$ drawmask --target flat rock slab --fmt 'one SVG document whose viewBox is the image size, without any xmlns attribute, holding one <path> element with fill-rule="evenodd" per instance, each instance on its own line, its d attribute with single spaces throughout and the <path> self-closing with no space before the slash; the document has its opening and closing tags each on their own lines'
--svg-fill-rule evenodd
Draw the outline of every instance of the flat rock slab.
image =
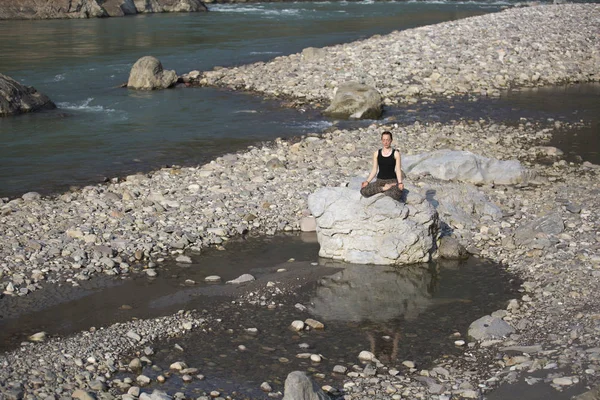
<svg viewBox="0 0 600 400">
<path fill-rule="evenodd" d="M 501 339 L 515 332 L 515 330 L 506 322 L 500 318 L 489 316 L 491 315 L 487 315 L 471 323 L 468 330 L 468 337 L 475 340 Z"/>
<path fill-rule="evenodd" d="M 444 149 L 433 152 L 404 156 L 402 162 L 403 170 L 409 177 L 424 176 L 428 175 L 441 180 L 452 180 L 478 184 L 495 184 L 512 185 L 526 182 L 532 177 L 532 173 L 522 166 L 518 160 L 509 160 L 505 161 L 485 157 L 466 151 Z"/>
</svg>

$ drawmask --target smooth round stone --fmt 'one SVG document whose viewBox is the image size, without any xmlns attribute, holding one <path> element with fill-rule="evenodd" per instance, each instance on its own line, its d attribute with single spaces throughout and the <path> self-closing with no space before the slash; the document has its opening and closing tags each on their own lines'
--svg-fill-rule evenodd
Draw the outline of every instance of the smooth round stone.
<svg viewBox="0 0 600 400">
<path fill-rule="evenodd" d="M 208 276 L 205 278 L 205 282 L 209 282 L 213 283 L 215 282 L 219 282 L 221 281 L 221 277 L 216 275 L 210 275 L 212 276 Z"/>
<path fill-rule="evenodd" d="M 463 340 L 457 340 L 453 343 L 457 346 L 463 346 L 465 345 L 465 341 Z"/>
<path fill-rule="evenodd" d="M 296 331 L 300 331 L 304 329 L 305 325 L 303 321 L 299 320 L 296 320 L 291 323 L 291 328 Z"/>
<path fill-rule="evenodd" d="M 316 354 L 311 354 L 310 358 L 312 362 L 319 363 L 322 361 L 322 357 L 320 355 Z"/>
<path fill-rule="evenodd" d="M 368 362 L 373 360 L 375 358 L 374 354 L 368 351 L 361 351 L 358 356 L 359 360 Z"/>
</svg>

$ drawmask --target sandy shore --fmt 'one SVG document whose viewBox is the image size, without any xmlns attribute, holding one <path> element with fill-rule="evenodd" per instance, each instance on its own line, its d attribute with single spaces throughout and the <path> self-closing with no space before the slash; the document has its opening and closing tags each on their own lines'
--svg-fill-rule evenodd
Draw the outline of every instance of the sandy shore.
<svg viewBox="0 0 600 400">
<path fill-rule="evenodd" d="M 515 186 L 483 186 L 476 188 L 503 210 L 502 220 L 494 221 L 477 216 L 472 225 L 453 226 L 454 233 L 471 252 L 498 262 L 523 280 L 523 294 L 499 314 L 517 330 L 505 340 L 468 343 L 462 356 L 436 360 L 436 366 L 423 373 L 417 368 L 395 376 L 382 367 L 378 382 L 361 373 L 347 374 L 346 398 L 476 398 L 498 385 L 541 370 L 547 383 L 562 389 L 583 381 L 591 385 L 600 381 L 599 311 L 600 243 L 598 214 L 600 186 L 597 166 L 559 161 L 541 164 L 538 157 L 548 150 L 536 147 L 549 139 L 557 126 L 528 120 L 516 128 L 487 122 L 470 121 L 447 124 L 377 125 L 352 131 L 340 130 L 292 141 L 282 140 L 221 157 L 200 167 L 166 169 L 45 199 L 33 193 L 0 206 L 0 247 L 2 286 L 5 296 L 25 295 L 44 284 L 85 280 L 98 274 L 125 275 L 137 270 L 156 270 L 165 257 L 176 257 L 181 263 L 190 262 L 184 251 L 223 245 L 226 238 L 249 230 L 268 234 L 299 229 L 299 221 L 306 212 L 306 196 L 321 186 L 337 186 L 367 172 L 369 155 L 378 146 L 380 130 L 390 129 L 404 155 L 446 148 L 465 150 L 500 159 L 518 159 L 538 174 L 535 184 Z M 77 388 L 94 394 L 101 399 L 121 396 L 113 375 L 128 365 L 130 355 L 157 339 L 201 328 L 210 318 L 184 312 L 163 319 L 131 322 L 44 343 L 26 345 L 16 351 L 0 355 L 0 392 L 6 398 L 69 398 Z M 530 23 L 516 23 L 520 17 L 541 29 L 564 28 L 562 17 L 574 26 L 568 31 L 546 37 L 538 30 L 535 35 L 558 47 L 535 53 L 547 59 L 553 75 L 541 74 L 534 84 L 598 79 L 598 37 L 599 5 L 566 5 L 521 9 L 392 34 L 396 43 L 405 43 L 397 35 L 413 36 L 417 47 L 434 40 L 459 40 L 445 29 L 458 29 L 466 24 L 494 32 L 509 21 L 524 30 Z M 230 85 L 272 94 L 287 94 L 310 100 L 329 98 L 333 88 L 304 89 L 274 68 L 267 75 L 263 68 L 260 73 L 278 80 L 274 85 L 289 92 L 274 93 L 248 83 Z M 364 54 L 379 54 L 385 46 L 378 47 L 384 36 L 332 48 L 325 51 L 352 51 L 356 60 L 373 59 Z M 522 240 L 529 224 L 549 216 L 563 223 L 560 232 L 542 232 L 531 240 Z M 500 62 L 495 51 L 487 64 L 506 69 L 509 83 L 515 83 L 509 61 L 518 55 L 510 50 Z M 229 84 L 226 77 L 249 77 L 256 65 L 223 71 L 213 83 Z M 404 99 L 404 90 L 390 81 L 384 85 L 376 83 L 391 101 Z M 434 90 L 431 75 L 421 80 L 419 94 L 453 94 Z M 408 178 L 410 189 L 420 191 L 435 183 L 429 178 Z M 326 57 L 319 62 L 328 71 L 336 71 L 336 57 Z M 441 41 L 439 50 L 469 53 L 475 45 L 444 49 Z M 267 68 L 302 57 L 292 56 L 259 66 Z M 419 62 L 436 63 L 436 54 L 424 52 Z M 565 53 L 577 69 L 563 68 L 567 60 L 555 58 Z M 514 43 L 532 42 L 521 32 Z M 467 93 L 480 93 L 481 86 L 474 85 Z M 518 350 L 505 350 L 515 346 L 536 346 Z M 305 79 L 308 75 L 297 73 L 292 79 Z M 484 84 L 494 91 L 503 87 Z M 534 19 L 543 14 L 544 22 Z M 474 39 L 472 30 L 466 36 Z"/>
</svg>

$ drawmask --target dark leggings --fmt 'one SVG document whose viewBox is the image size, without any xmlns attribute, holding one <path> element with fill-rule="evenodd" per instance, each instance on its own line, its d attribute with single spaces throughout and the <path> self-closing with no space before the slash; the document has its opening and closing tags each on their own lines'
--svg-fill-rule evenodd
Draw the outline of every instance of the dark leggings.
<svg viewBox="0 0 600 400">
<path fill-rule="evenodd" d="M 370 197 L 378 193 L 382 193 L 400 202 L 402 199 L 403 190 L 399 189 L 397 185 L 398 183 L 397 179 L 389 179 L 385 180 L 379 179 L 372 182 L 360 190 L 361 195 L 365 197 Z M 382 190 L 383 186 L 393 182 L 394 186 L 386 191 Z"/>
</svg>

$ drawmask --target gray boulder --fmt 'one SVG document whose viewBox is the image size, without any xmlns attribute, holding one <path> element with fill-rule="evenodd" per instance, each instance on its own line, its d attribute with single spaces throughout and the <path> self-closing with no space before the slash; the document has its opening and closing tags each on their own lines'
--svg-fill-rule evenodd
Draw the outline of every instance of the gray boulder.
<svg viewBox="0 0 600 400">
<path fill-rule="evenodd" d="M 452 227 L 461 226 L 467 228 L 472 228 L 477 226 L 484 215 L 495 221 L 499 221 L 503 216 L 502 210 L 495 204 L 489 200 L 487 196 L 472 185 L 459 182 L 439 182 L 431 182 L 422 188 L 422 193 L 437 210 L 441 221 Z"/>
<path fill-rule="evenodd" d="M 106 0 L 101 2 L 102 6 L 109 16 L 114 17 L 118 16 L 133 15 L 137 14 L 137 10 L 135 4 L 133 0 Z"/>
<path fill-rule="evenodd" d="M 330 105 L 323 113 L 328 116 L 336 118 L 350 119 L 376 119 L 380 117 L 382 113 L 382 99 L 378 90 L 370 86 L 354 82 L 349 82 L 339 86 L 335 95 Z"/>
<path fill-rule="evenodd" d="M 424 176 L 429 175 L 438 179 L 460 181 L 476 184 L 498 184 L 509 185 L 527 182 L 533 175 L 516 160 L 505 161 L 488 158 L 466 151 L 459 151 L 444 149 L 428 153 L 404 156 L 402 162 L 403 170 L 409 177 Z"/>
<path fill-rule="evenodd" d="M 206 11 L 207 9 L 205 5 L 199 0 L 133 0 L 138 13 L 174 12 L 189 12 Z"/>
<path fill-rule="evenodd" d="M 149 90 L 164 89 L 170 87 L 176 83 L 177 77 L 175 71 L 169 70 L 164 70 L 162 65 L 157 58 L 150 56 L 146 56 L 139 59 L 133 66 L 131 70 L 127 86 L 128 88 L 142 90 Z"/>
<path fill-rule="evenodd" d="M 299 371 L 294 371 L 287 375 L 285 383 L 283 400 L 329 400 L 329 398 L 318 385 L 307 376 L 306 373 Z"/>
<path fill-rule="evenodd" d="M 516 245 L 540 248 L 548 247 L 551 244 L 549 240 L 550 236 L 559 234 L 563 232 L 565 228 L 561 215 L 557 212 L 545 215 L 519 227 L 514 234 L 514 240 Z"/>
<path fill-rule="evenodd" d="M 491 315 L 487 315 L 471 323 L 468 330 L 468 337 L 472 340 L 478 341 L 492 339 L 501 339 L 515 332 L 515 330 L 506 322 L 500 318 L 489 316 Z"/>
<path fill-rule="evenodd" d="M 13 79 L 0 73 L 0 117 L 3 117 L 36 111 L 44 109 L 53 109 L 57 107 L 47 96 L 39 92 L 33 87 L 22 85 Z"/>
<path fill-rule="evenodd" d="M 464 259 L 468 258 L 468 254 L 465 248 L 456 238 L 449 236 L 445 236 L 441 238 L 438 250 L 438 254 L 440 258 L 447 259 Z"/>
<path fill-rule="evenodd" d="M 367 199 L 361 196 L 359 191 L 341 187 L 328 187 L 319 190 L 308 197 L 308 207 L 316 219 L 318 240 L 320 245 L 319 256 L 360 264 L 398 265 L 429 261 L 434 253 L 439 229 L 438 214 L 425 198 L 417 194 L 412 190 L 408 190 L 405 203 L 397 201 L 380 193 Z"/>
</svg>

